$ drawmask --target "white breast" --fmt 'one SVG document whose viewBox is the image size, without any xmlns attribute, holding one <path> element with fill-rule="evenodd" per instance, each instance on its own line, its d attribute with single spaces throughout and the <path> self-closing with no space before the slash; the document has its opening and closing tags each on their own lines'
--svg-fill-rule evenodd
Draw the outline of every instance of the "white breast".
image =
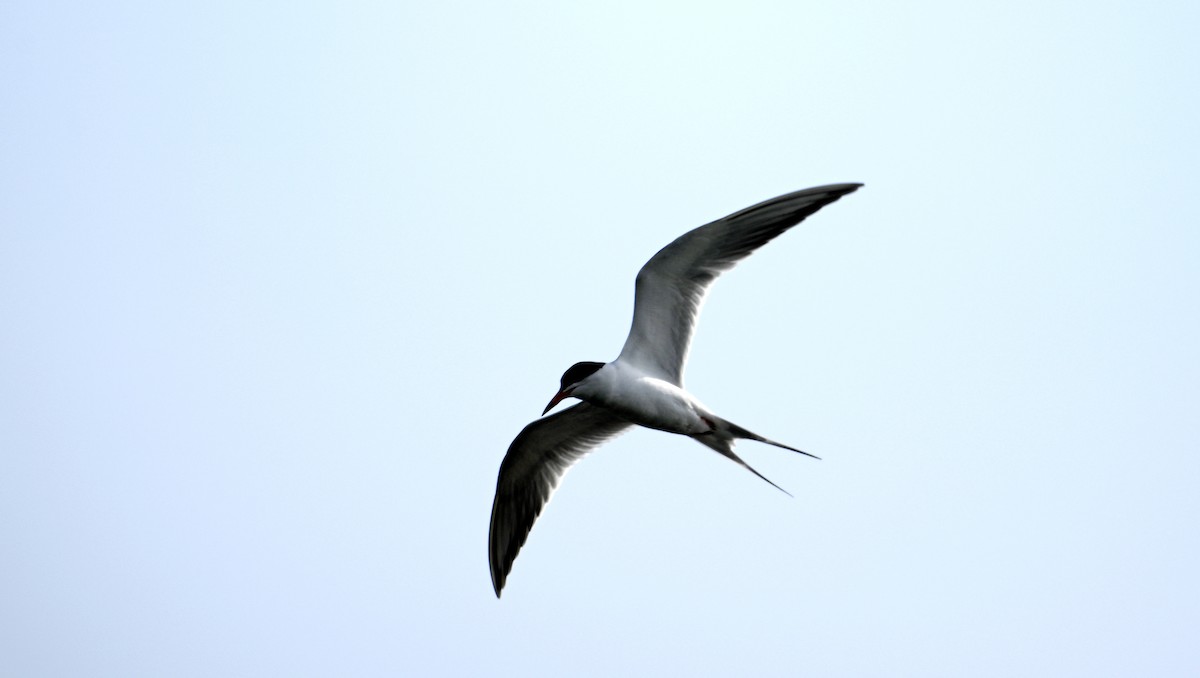
<svg viewBox="0 0 1200 678">
<path fill-rule="evenodd" d="M 650 376 L 635 367 L 622 363 L 619 359 L 606 365 L 580 384 L 571 394 L 591 403 L 610 409 L 629 421 L 647 427 L 687 435 L 692 435 L 708 431 L 711 426 L 701 418 L 709 413 L 699 401 L 682 389 L 667 381 Z"/>
</svg>

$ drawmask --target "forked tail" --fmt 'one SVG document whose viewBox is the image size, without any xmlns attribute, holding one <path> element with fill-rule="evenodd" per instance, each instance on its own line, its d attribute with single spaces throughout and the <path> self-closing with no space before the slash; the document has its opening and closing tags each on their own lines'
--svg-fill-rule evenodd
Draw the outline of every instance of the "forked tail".
<svg viewBox="0 0 1200 678">
<path fill-rule="evenodd" d="M 710 432 L 691 436 L 692 438 L 742 466 L 764 481 L 791 497 L 792 495 L 759 472 L 734 453 L 733 448 L 734 441 L 739 438 L 752 440 L 785 449 L 818 459 L 819 457 L 795 448 L 768 439 L 727 421 L 721 421 L 719 426 Z"/>
<path fill-rule="evenodd" d="M 731 422 L 725 422 L 732 434 L 738 438 L 748 439 L 796 452 L 819 460 L 820 457 L 758 435 Z"/>
</svg>

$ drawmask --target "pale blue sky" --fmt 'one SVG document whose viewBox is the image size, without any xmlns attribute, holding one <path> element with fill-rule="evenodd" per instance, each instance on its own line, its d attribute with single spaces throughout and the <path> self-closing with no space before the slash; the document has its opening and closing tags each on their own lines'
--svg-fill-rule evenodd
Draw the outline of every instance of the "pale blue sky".
<svg viewBox="0 0 1200 678">
<path fill-rule="evenodd" d="M 1200 266 L 1200 98 L 1200 12 L 1194 2 L 610 3 L 60 3 L 14 1 L 0 5 L 0 597 L 0 674 L 15 676 L 777 675 L 781 676 L 1186 676 L 1200 671 L 1200 534 Z M 750 429 L 823 456 L 822 462 L 746 442 L 738 450 L 794 500 L 690 440 L 637 430 L 602 448 L 571 471 L 519 557 L 501 602 L 493 598 L 485 554 L 495 473 L 510 439 L 541 411 L 571 362 L 614 358 L 628 328 L 635 270 L 659 247 L 690 228 L 785 191 L 846 180 L 867 185 L 756 254 L 717 284 L 702 317 L 686 383 L 711 408 Z"/>
</svg>

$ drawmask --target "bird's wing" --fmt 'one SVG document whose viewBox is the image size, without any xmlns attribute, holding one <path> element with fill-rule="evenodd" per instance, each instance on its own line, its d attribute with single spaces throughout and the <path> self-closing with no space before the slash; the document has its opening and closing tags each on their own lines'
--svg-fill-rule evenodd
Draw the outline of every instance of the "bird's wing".
<svg viewBox="0 0 1200 678">
<path fill-rule="evenodd" d="M 526 426 L 511 444 L 500 467 L 490 525 L 489 544 L 489 562 L 494 589 L 498 598 L 508 574 L 535 521 L 569 467 L 592 449 L 625 430 L 630 424 L 609 411 L 586 403 L 581 403 L 557 413 L 537 420 Z"/>
<path fill-rule="evenodd" d="M 656 253 L 639 271 L 636 282 L 634 315 L 631 330 L 618 358 L 682 387 L 683 369 L 699 312 L 709 286 L 721 274 L 763 245 L 825 206 L 856 190 L 861 184 L 852 183 L 815 187 L 783 195 L 747 208 L 684 234 Z"/>
</svg>

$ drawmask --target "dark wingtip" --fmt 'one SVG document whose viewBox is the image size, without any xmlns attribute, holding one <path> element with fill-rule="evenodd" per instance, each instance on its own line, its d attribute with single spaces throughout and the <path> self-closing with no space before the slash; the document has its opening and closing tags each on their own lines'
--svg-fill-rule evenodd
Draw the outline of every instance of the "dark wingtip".
<svg viewBox="0 0 1200 678">
<path fill-rule="evenodd" d="M 824 189 L 835 196 L 831 202 L 835 201 L 839 198 L 857 191 L 857 190 L 865 185 L 861 183 L 846 183 L 844 184 L 836 184 L 823 187 L 819 187 Z"/>
<path fill-rule="evenodd" d="M 856 191 L 865 184 L 859 183 L 840 183 L 812 187 L 792 192 L 761 202 L 729 215 L 724 220 L 731 220 L 745 218 L 753 214 L 776 209 L 783 205 L 791 205 L 775 215 L 774 221 L 778 222 L 779 228 L 775 235 L 799 223 L 824 207 L 837 201 L 841 198 Z M 755 243 L 751 251 L 765 242 Z"/>
<path fill-rule="evenodd" d="M 493 589 L 497 599 L 501 599 L 501 595 L 505 582 L 505 577 L 493 569 L 492 574 Z"/>
<path fill-rule="evenodd" d="M 823 193 L 828 194 L 826 199 L 820 204 L 823 206 L 835 202 L 840 198 L 855 192 L 865 184 L 859 183 L 844 183 L 842 184 L 834 184 L 807 189 L 800 192 L 818 194 Z"/>
</svg>

